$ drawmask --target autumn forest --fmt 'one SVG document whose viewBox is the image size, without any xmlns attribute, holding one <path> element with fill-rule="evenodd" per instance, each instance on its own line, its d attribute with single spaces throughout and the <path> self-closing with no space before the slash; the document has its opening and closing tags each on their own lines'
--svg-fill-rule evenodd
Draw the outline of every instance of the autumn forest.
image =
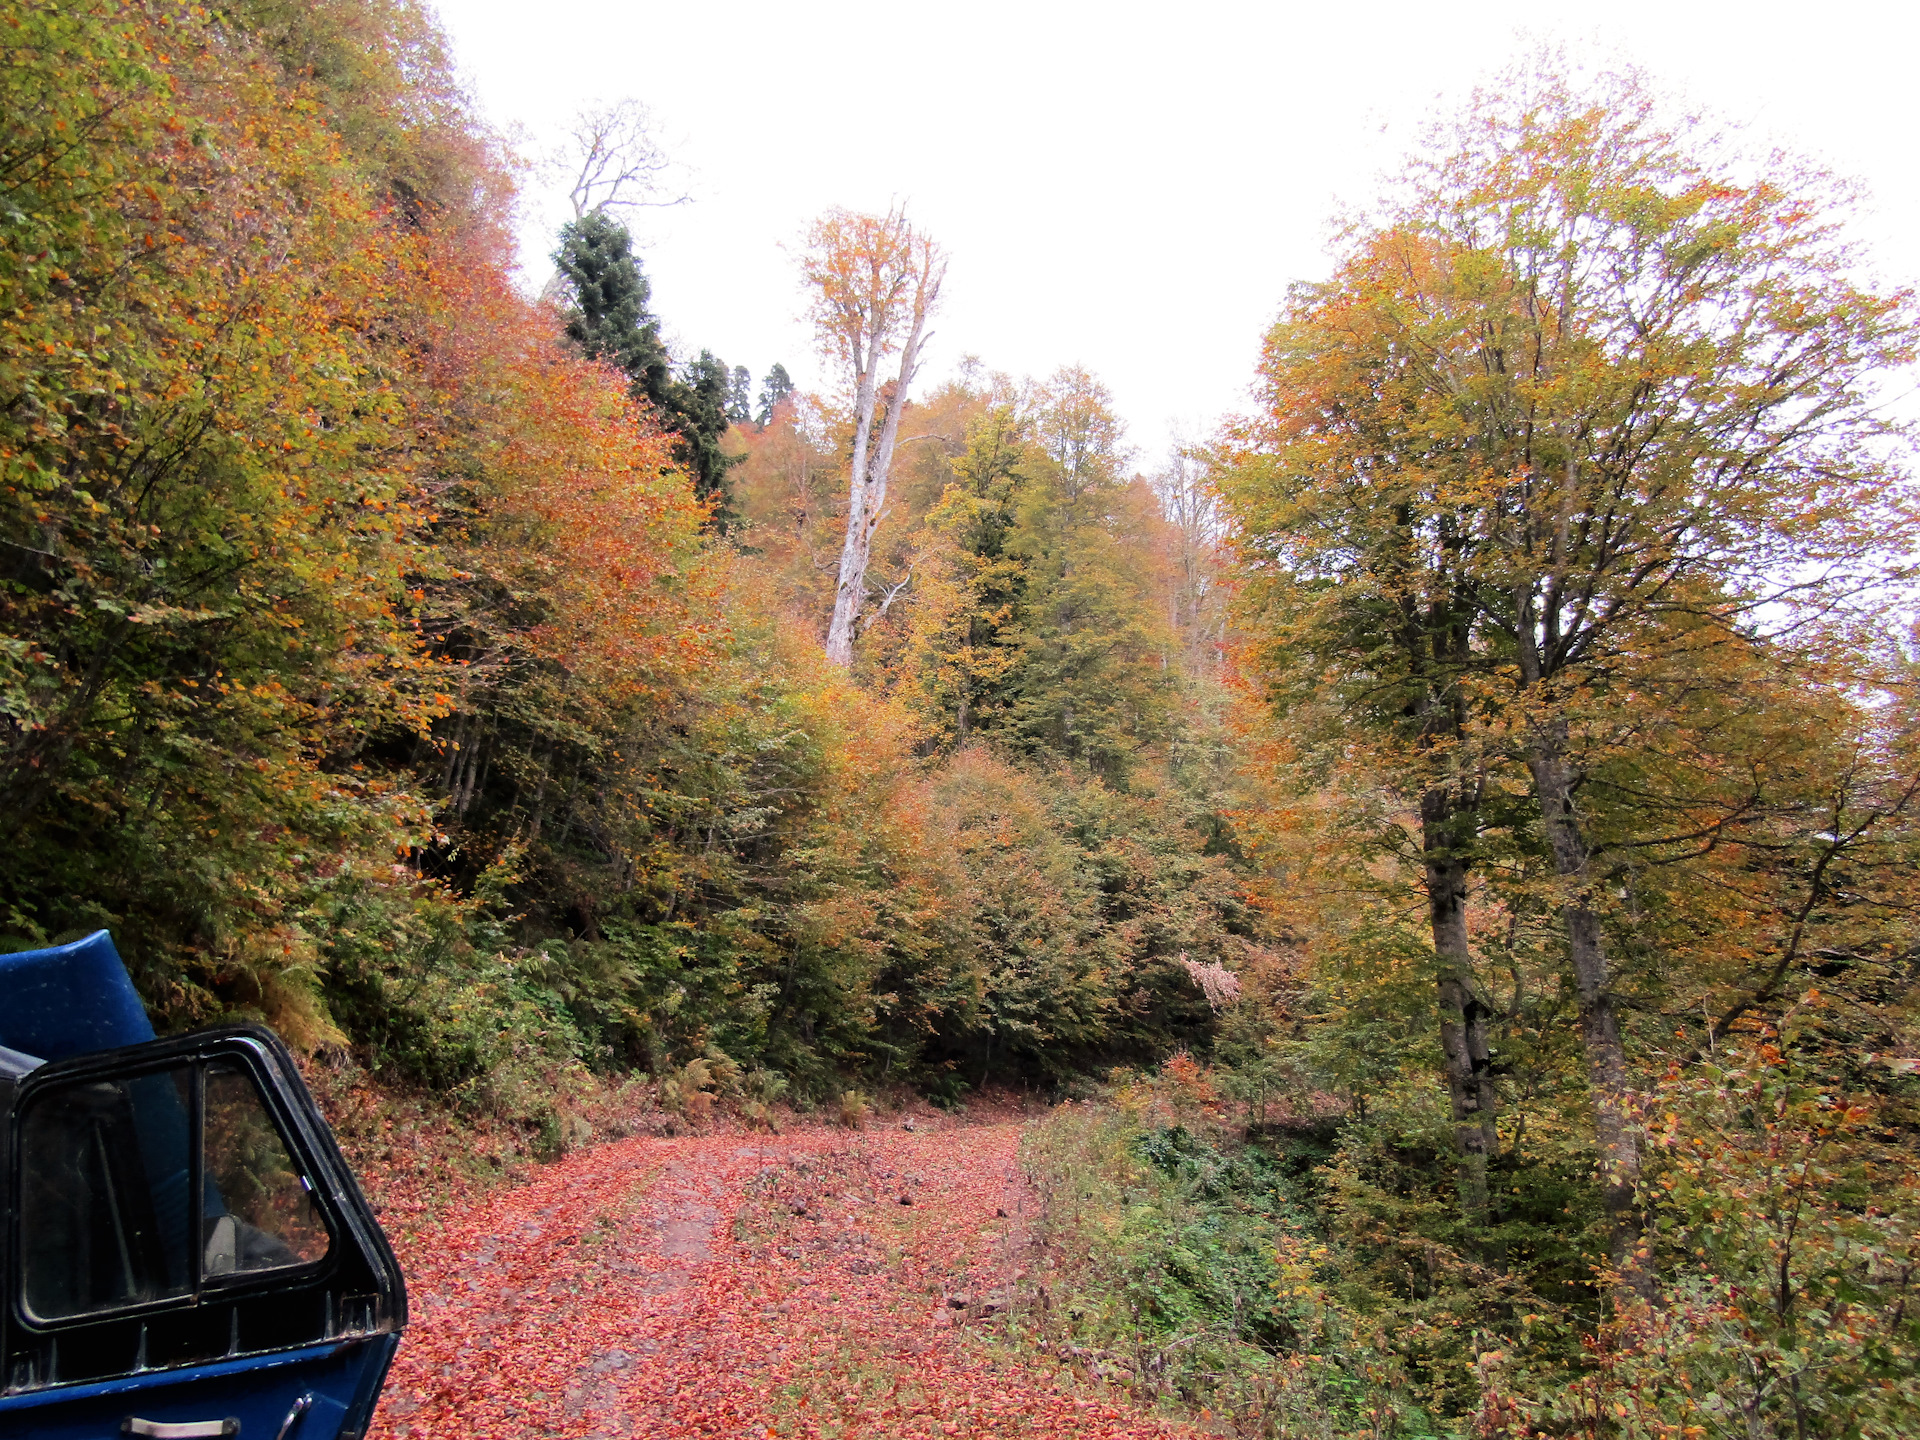
<svg viewBox="0 0 1920 1440">
<path fill-rule="evenodd" d="M 1042 1333 L 1142 1405 L 1253 1436 L 1896 1437 L 1920 1432 L 1920 705 L 1912 596 L 1920 511 L 1905 406 L 1920 321 L 1913 293 L 1864 278 L 1843 183 L 1789 157 L 1743 153 L 1633 73 L 1571 80 L 1544 51 L 1436 128 L 1308 282 L 1245 303 L 1271 320 L 1247 410 L 1164 458 L 1139 456 L 1095 368 L 1019 377 L 929 345 L 953 254 L 910 211 L 826 210 L 784 258 L 834 384 L 817 392 L 666 341 L 621 187 L 633 112 L 591 115 L 544 290 L 513 268 L 513 156 L 473 115 L 431 14 L 410 0 L 7 1 L 0 25 L 0 941 L 22 949 L 109 928 L 163 1027 L 263 1019 L 314 1065 L 423 1102 L 442 1129 L 503 1124 L 544 1159 L 592 1141 L 596 1097 L 637 1094 L 675 1126 L 858 1123 L 905 1096 L 955 1112 L 995 1094 L 1054 1108 L 1023 1142 L 1059 1262 Z"/>
</svg>

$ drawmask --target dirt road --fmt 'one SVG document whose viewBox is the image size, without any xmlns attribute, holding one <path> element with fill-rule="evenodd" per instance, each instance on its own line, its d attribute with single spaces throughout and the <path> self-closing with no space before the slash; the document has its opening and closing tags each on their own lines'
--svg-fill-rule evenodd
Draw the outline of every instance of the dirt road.
<svg viewBox="0 0 1920 1440">
<path fill-rule="evenodd" d="M 990 1343 L 1034 1251 L 1025 1226 L 1032 1206 L 1016 1167 L 1017 1122 L 861 1133 L 820 1129 L 783 1135 L 630 1139 L 588 1150 L 544 1169 L 531 1184 L 498 1194 L 405 1248 L 414 1315 L 372 1433 L 383 1440 L 506 1440 L 510 1437 L 864 1437 L 986 1435 L 1105 1438 L 1183 1434 L 1088 1391 L 1069 1372 Z"/>
</svg>

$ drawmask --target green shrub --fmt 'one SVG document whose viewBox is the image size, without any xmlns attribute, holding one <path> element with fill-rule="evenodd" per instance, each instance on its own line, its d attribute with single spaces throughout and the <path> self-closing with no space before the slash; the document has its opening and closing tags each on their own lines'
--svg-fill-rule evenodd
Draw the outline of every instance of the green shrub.
<svg viewBox="0 0 1920 1440">
<path fill-rule="evenodd" d="M 1398 1366 L 1367 1320 L 1342 1308 L 1332 1283 L 1341 1258 L 1302 1196 L 1311 1176 L 1286 1144 L 1230 1145 L 1142 1105 L 1138 1087 L 1119 1091 L 1117 1104 L 1065 1104 L 1029 1134 L 1021 1156 L 1042 1198 L 1041 1232 L 1048 1249 L 1042 1326 L 1048 1337 L 1100 1377 L 1132 1390 L 1144 1402 L 1207 1409 L 1243 1435 L 1340 1437 L 1426 1434 L 1432 1428 L 1406 1391 Z"/>
</svg>

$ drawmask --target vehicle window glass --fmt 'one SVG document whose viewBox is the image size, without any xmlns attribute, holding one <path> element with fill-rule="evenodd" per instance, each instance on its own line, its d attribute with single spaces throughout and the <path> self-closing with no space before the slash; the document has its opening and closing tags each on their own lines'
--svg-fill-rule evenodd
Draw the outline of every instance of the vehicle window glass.
<svg viewBox="0 0 1920 1440">
<path fill-rule="evenodd" d="M 187 1067 L 129 1079 L 62 1086 L 36 1096 L 23 1116 L 19 1136 L 22 1183 L 20 1205 L 22 1300 L 28 1313 L 38 1320 L 54 1320 L 185 1293 L 193 1282 L 187 1262 L 190 1086 Z"/>
<path fill-rule="evenodd" d="M 210 1279 L 310 1264 L 326 1256 L 331 1239 L 309 1185 L 291 1157 L 268 1112 L 250 1073 L 238 1063 L 218 1060 L 209 1065 L 205 1076 L 203 1146 L 206 1186 L 203 1225 L 203 1271 Z"/>
</svg>

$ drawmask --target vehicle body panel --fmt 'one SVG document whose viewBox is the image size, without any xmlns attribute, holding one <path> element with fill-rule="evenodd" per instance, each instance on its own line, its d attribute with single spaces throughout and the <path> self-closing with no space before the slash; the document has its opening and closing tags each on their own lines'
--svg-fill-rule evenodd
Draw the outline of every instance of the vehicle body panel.
<svg viewBox="0 0 1920 1440">
<path fill-rule="evenodd" d="M 243 1434 L 253 1440 L 356 1440 L 368 1423 L 407 1316 L 404 1283 L 389 1245 L 283 1044 L 262 1027 L 234 1026 L 158 1040 L 105 931 L 68 946 L 0 957 L 0 1271 L 0 1436 L 90 1437 Z"/>
</svg>

